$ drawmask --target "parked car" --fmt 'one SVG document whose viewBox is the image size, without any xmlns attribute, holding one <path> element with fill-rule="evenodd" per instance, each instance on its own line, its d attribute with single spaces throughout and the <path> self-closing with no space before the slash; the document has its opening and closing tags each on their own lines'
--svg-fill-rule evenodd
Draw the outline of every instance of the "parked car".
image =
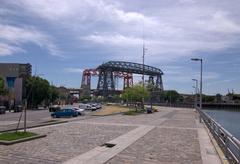
<svg viewBox="0 0 240 164">
<path fill-rule="evenodd" d="M 4 106 L 0 106 L 0 114 L 5 114 L 6 112 L 6 107 Z"/>
<path fill-rule="evenodd" d="M 92 108 L 91 104 L 81 104 L 80 103 L 79 108 L 87 110 L 92 110 Z"/>
<path fill-rule="evenodd" d="M 78 112 L 78 115 L 84 115 L 84 113 L 85 109 L 82 109 L 77 107 L 73 107 L 74 110 Z"/>
<path fill-rule="evenodd" d="M 92 111 L 96 111 L 97 109 L 97 105 L 95 104 L 91 104 L 91 109 Z"/>
<path fill-rule="evenodd" d="M 19 105 L 14 108 L 14 112 L 22 112 L 23 108 L 23 106 Z"/>
<path fill-rule="evenodd" d="M 62 108 L 58 105 L 54 105 L 49 107 L 49 112 L 54 112 L 62 110 L 60 109 Z"/>
<path fill-rule="evenodd" d="M 103 106 L 99 103 L 96 104 L 97 109 L 101 109 L 102 107 Z"/>
<path fill-rule="evenodd" d="M 65 108 L 67 109 L 62 109 L 59 111 L 54 112 L 50 115 L 55 118 L 66 117 L 77 117 L 78 116 L 78 112 L 76 110 L 69 108 Z"/>
</svg>

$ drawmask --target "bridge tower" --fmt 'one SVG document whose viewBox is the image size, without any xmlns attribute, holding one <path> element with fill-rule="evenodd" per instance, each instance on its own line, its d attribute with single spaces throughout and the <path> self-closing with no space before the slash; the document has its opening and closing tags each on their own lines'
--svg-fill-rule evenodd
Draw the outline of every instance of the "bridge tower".
<svg viewBox="0 0 240 164">
<path fill-rule="evenodd" d="M 157 75 L 156 84 L 157 88 L 158 88 L 162 91 L 163 91 L 163 87 L 162 76 L 161 75 Z"/>
<path fill-rule="evenodd" d="M 98 71 L 95 69 L 86 69 L 83 71 L 82 80 L 81 86 L 82 90 L 82 95 L 86 96 L 90 96 L 91 92 L 91 76 L 95 76 L 98 75 Z"/>
<path fill-rule="evenodd" d="M 82 95 L 85 96 L 90 96 L 91 92 L 91 73 L 89 69 L 87 69 L 83 71 L 82 80 L 81 86 L 82 90 Z"/>
<path fill-rule="evenodd" d="M 132 73 L 124 73 L 123 77 L 124 75 L 124 88 L 123 86 L 124 90 L 125 90 L 125 89 L 133 86 L 133 77 Z"/>
<path fill-rule="evenodd" d="M 148 83 L 154 85 L 155 84 L 154 81 L 154 76 L 149 76 L 149 80 Z"/>
<path fill-rule="evenodd" d="M 115 89 L 115 85 L 113 75 L 113 71 L 109 70 L 99 70 L 99 77 L 98 82 L 97 89 L 100 93 L 98 94 L 104 95 L 102 96 L 106 97 L 112 93 Z"/>
</svg>

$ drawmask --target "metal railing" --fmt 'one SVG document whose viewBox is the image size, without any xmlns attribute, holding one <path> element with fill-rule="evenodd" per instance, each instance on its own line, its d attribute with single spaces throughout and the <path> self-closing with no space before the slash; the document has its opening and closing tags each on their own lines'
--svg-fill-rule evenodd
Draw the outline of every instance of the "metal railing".
<svg viewBox="0 0 240 164">
<path fill-rule="evenodd" d="M 240 141 L 231 134 L 212 118 L 207 114 L 204 111 L 197 109 L 202 119 L 210 131 L 213 136 L 224 153 L 225 157 L 227 158 L 229 162 L 235 164 L 239 164 L 240 162 Z"/>
</svg>

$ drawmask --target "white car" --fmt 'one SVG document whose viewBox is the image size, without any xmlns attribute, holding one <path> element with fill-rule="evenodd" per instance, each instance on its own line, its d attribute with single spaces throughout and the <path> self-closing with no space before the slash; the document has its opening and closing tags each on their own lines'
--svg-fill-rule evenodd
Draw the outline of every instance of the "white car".
<svg viewBox="0 0 240 164">
<path fill-rule="evenodd" d="M 85 109 L 82 109 L 77 107 L 73 107 L 74 110 L 78 112 L 78 115 L 84 115 L 84 113 Z"/>
<path fill-rule="evenodd" d="M 91 110 L 91 105 L 89 104 L 81 104 L 80 103 L 79 108 L 86 110 Z"/>
<path fill-rule="evenodd" d="M 96 111 L 98 109 L 96 104 L 91 104 L 91 109 L 92 111 Z"/>
</svg>

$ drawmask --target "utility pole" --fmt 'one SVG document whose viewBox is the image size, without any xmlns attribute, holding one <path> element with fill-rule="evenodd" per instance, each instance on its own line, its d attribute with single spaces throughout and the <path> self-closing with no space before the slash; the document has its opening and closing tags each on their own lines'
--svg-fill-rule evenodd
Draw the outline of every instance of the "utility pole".
<svg viewBox="0 0 240 164">
<path fill-rule="evenodd" d="M 26 121 L 27 115 L 26 117 L 27 104 L 27 100 L 25 98 L 24 103 L 24 131 L 25 133 L 27 128 L 26 125 Z"/>
<path fill-rule="evenodd" d="M 202 78 L 203 64 L 203 59 L 199 58 L 193 58 L 190 60 L 195 61 L 200 61 L 200 112 L 202 109 Z M 201 122 L 201 114 L 199 118 L 200 118 L 200 124 Z"/>
<path fill-rule="evenodd" d="M 142 72 L 142 77 L 143 89 L 145 86 L 144 82 L 145 80 L 144 81 L 145 69 L 144 67 L 145 63 L 145 52 L 146 48 L 145 50 L 145 44 L 143 39 L 143 50 L 142 61 L 143 65 L 142 70 L 143 74 Z"/>
<path fill-rule="evenodd" d="M 143 85 L 142 83 L 143 89 L 144 91 L 145 88 L 145 84 L 144 83 L 145 79 L 144 81 L 145 69 L 145 65 L 144 67 L 145 63 L 145 49 L 146 51 L 145 46 L 144 31 L 143 32 L 143 47 L 142 62 L 143 66 L 142 67 L 142 73 L 143 71 L 142 76 L 142 81 Z M 142 104 L 144 110 L 144 96 L 142 99 Z"/>
</svg>

